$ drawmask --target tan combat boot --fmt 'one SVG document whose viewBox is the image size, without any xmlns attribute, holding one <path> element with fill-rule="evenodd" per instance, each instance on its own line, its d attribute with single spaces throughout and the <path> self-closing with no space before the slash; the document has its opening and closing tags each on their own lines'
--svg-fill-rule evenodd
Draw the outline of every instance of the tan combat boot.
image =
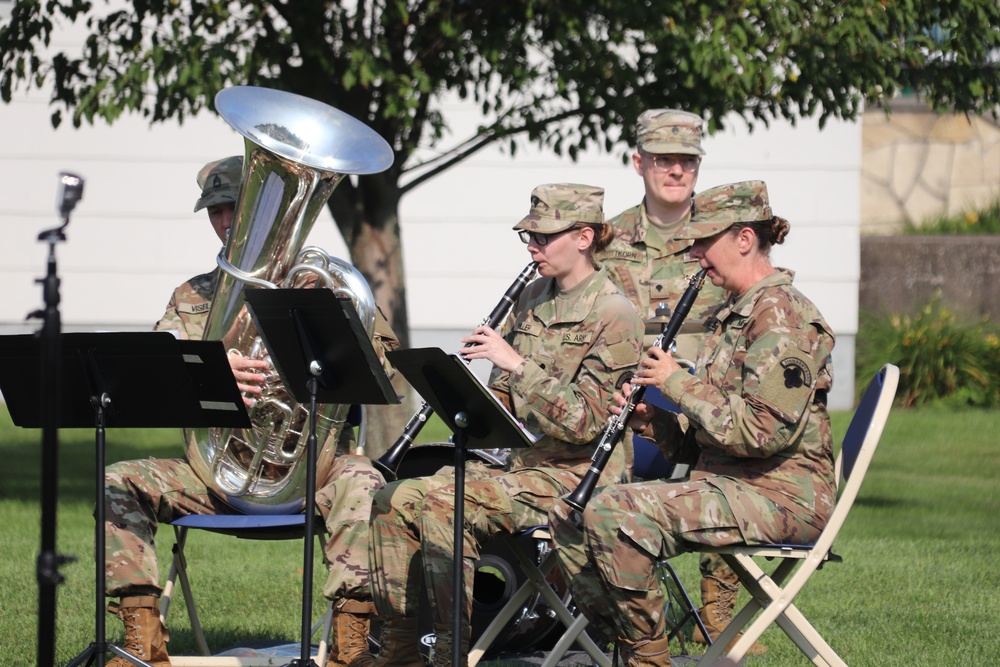
<svg viewBox="0 0 1000 667">
<path fill-rule="evenodd" d="M 445 626 L 434 624 L 435 640 L 433 654 L 432 667 L 453 667 L 453 650 L 454 646 L 452 637 L 453 629 L 451 624 Z M 461 658 L 459 663 L 460 667 L 467 667 L 471 636 L 471 628 L 467 622 L 462 627 L 462 636 L 458 646 Z"/>
<path fill-rule="evenodd" d="M 161 622 L 157 596 L 148 595 L 123 597 L 120 602 L 108 604 L 108 611 L 122 620 L 125 628 L 125 635 L 122 648 L 137 657 L 156 667 L 170 667 L 170 661 L 165 644 L 169 641 L 169 634 Z M 134 663 L 126 660 L 119 656 L 115 657 L 106 663 L 106 667 L 135 667 Z"/>
<path fill-rule="evenodd" d="M 727 567 L 701 579 L 701 591 L 703 607 L 699 608 L 698 613 L 711 639 L 714 643 L 731 621 L 737 592 L 741 586 L 734 572 Z M 768 649 L 756 641 L 747 652 L 747 655 L 764 655 Z M 700 644 L 708 643 L 696 624 L 690 641 Z M 737 640 L 741 638 L 743 633 L 741 631 L 726 649 L 731 649 Z"/>
<path fill-rule="evenodd" d="M 374 612 L 374 603 L 343 598 L 334 602 L 333 607 L 331 645 L 326 667 L 372 667 L 374 659 L 369 650 L 368 640 L 371 616 Z"/>
<path fill-rule="evenodd" d="M 387 620 L 382 624 L 380 634 L 380 649 L 374 660 L 374 667 L 425 667 L 426 663 L 420 651 L 420 638 L 417 618 L 394 617 Z"/>
<path fill-rule="evenodd" d="M 627 667 L 671 667 L 672 663 L 670 658 L 668 637 L 664 636 L 654 640 L 644 640 L 634 643 L 620 640 L 622 662 Z"/>
</svg>

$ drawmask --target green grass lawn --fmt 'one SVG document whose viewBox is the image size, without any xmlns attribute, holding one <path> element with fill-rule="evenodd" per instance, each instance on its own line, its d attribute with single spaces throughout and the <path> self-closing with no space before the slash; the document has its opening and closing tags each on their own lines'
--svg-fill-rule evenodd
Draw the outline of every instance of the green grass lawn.
<svg viewBox="0 0 1000 667">
<path fill-rule="evenodd" d="M 860 496 L 835 548 L 846 562 L 829 565 L 815 575 L 795 603 L 850 665 L 993 665 L 999 656 L 1000 578 L 1000 412 L 895 411 L 892 415 Z M 254 637 L 298 641 L 302 555 L 300 542 L 248 542 L 202 533 L 190 537 L 187 553 L 209 644 L 219 648 Z M 29 665 L 35 662 L 38 594 L 34 562 L 39 548 L 40 433 L 12 427 L 5 409 L 0 408 L 0 525 L 0 667 Z M 93 550 L 94 434 L 91 430 L 60 431 L 58 551 L 78 558 L 60 570 L 67 580 L 58 587 L 57 662 L 63 665 L 91 643 L 94 625 Z M 108 461 L 151 456 L 178 456 L 181 452 L 174 430 L 109 430 Z M 750 666 L 809 664 L 779 630 L 770 629 L 762 640 L 771 649 L 767 656 L 746 660 Z M 171 653 L 188 654 L 196 652 L 180 597 L 170 615 Z M 697 558 L 692 555 L 674 560 L 691 596 L 698 598 Z M 157 545 L 164 577 L 173 543 L 172 532 L 163 530 Z M 425 440 L 443 440 L 447 435 L 439 424 L 425 428 Z M 846 429 L 848 414 L 837 414 L 834 425 L 838 440 Z M 107 616 L 110 641 L 120 639 L 118 620 Z M 319 562 L 315 574 L 317 589 L 325 577 Z M 322 600 L 316 601 L 316 615 L 322 612 Z"/>
</svg>

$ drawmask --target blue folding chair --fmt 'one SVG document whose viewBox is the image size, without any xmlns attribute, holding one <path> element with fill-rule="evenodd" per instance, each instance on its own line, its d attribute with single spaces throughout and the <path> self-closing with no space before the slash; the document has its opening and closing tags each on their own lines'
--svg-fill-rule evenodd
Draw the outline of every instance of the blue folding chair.
<svg viewBox="0 0 1000 667">
<path fill-rule="evenodd" d="M 248 514 L 190 515 L 178 518 L 169 524 L 173 527 L 176 539 L 171 566 L 161 597 L 160 615 L 165 624 L 176 584 L 179 580 L 193 633 L 201 656 L 171 656 L 171 667 L 264 667 L 287 664 L 289 658 L 277 656 L 243 657 L 213 657 L 203 631 L 189 579 L 185 548 L 189 530 L 202 530 L 249 540 L 302 540 L 305 533 L 305 513 L 292 515 L 252 515 Z M 323 666 L 328 652 L 332 621 L 330 608 L 313 628 L 313 634 L 320 630 L 320 638 L 316 658 Z M 325 543 L 326 529 L 321 517 L 315 514 L 315 532 L 321 553 Z"/>
<path fill-rule="evenodd" d="M 189 579 L 186 559 L 184 553 L 189 530 L 202 530 L 248 540 L 302 540 L 305 534 L 305 513 L 293 514 L 249 514 L 189 515 L 175 519 L 171 524 L 175 532 L 172 563 L 161 595 L 160 616 L 165 624 L 176 582 L 180 583 L 196 644 L 201 657 L 171 656 L 171 667 L 260 667 L 286 665 L 288 657 L 273 656 L 249 657 L 213 657 L 204 635 Z M 326 614 L 312 627 L 312 635 L 320 632 L 316 664 L 325 665 L 332 628 L 332 606 L 328 604 Z M 346 418 L 347 424 L 358 428 L 356 453 L 363 454 L 367 433 L 367 423 L 365 405 L 352 405 Z M 323 553 L 327 536 L 326 527 L 318 512 L 314 517 L 314 534 L 318 542 L 319 552 Z"/>
<path fill-rule="evenodd" d="M 887 363 L 870 382 L 852 419 L 836 462 L 836 474 L 839 485 L 839 497 L 824 530 L 813 544 L 780 544 L 736 545 L 719 548 L 702 547 L 698 550 L 719 553 L 735 572 L 751 597 L 698 663 L 714 665 L 741 630 L 745 633 L 725 656 L 738 662 L 772 623 L 776 623 L 814 665 L 846 667 L 845 663 L 814 628 L 795 605 L 794 600 L 815 572 L 827 562 L 839 562 L 843 559 L 832 551 L 833 543 L 845 521 L 857 496 L 885 426 L 898 385 L 899 368 Z M 754 558 L 780 561 L 777 568 L 768 576 Z"/>
<path fill-rule="evenodd" d="M 556 564 L 555 552 L 551 547 L 551 537 L 547 526 L 537 526 L 520 533 L 508 541 L 526 580 L 508 600 L 501 610 L 474 644 L 469 655 L 469 667 L 474 667 L 482 658 L 510 620 L 518 614 L 530 613 L 528 602 L 535 596 L 542 596 L 549 610 L 565 628 L 543 662 L 541 667 L 554 667 L 575 644 L 582 648 L 598 667 L 610 667 L 611 659 L 586 632 L 587 619 L 566 603 L 546 579 Z M 671 565 L 666 561 L 659 563 L 660 581 L 666 592 L 666 613 L 670 627 L 670 637 L 680 640 L 683 654 L 686 638 L 683 631 L 687 624 L 698 624 L 704 636 L 708 636 L 695 607 Z M 675 474 L 683 474 L 687 466 L 675 466 L 664 458 L 657 446 L 650 441 L 639 437 L 633 437 L 633 477 L 636 481 L 669 478 Z M 643 399 L 664 408 L 680 411 L 654 388 L 649 388 Z M 521 543 L 526 535 L 539 542 L 538 549 L 542 554 L 540 559 L 532 558 Z"/>
</svg>

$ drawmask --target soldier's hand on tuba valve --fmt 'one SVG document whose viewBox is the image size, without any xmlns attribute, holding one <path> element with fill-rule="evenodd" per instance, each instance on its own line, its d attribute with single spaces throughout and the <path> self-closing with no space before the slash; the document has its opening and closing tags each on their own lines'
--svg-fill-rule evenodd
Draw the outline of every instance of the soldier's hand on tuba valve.
<svg viewBox="0 0 1000 667">
<path fill-rule="evenodd" d="M 229 363 L 237 383 L 237 387 L 243 395 L 243 401 L 247 408 L 251 408 L 256 404 L 256 400 L 261 394 L 267 379 L 267 372 L 271 365 L 265 360 L 248 358 L 236 351 L 231 350 L 228 355 Z"/>
</svg>

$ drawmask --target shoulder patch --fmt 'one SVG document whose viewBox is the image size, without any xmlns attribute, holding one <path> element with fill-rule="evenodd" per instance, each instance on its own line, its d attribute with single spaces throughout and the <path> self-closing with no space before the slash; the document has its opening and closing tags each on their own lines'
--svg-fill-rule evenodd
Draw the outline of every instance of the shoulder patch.
<svg viewBox="0 0 1000 667">
<path fill-rule="evenodd" d="M 789 355 L 781 359 L 776 366 L 771 366 L 767 373 L 762 375 L 759 397 L 776 408 L 790 420 L 798 419 L 812 391 L 815 373 L 812 360 L 806 357 Z"/>
<path fill-rule="evenodd" d="M 804 385 L 808 386 L 812 384 L 813 379 L 810 369 L 803 360 L 796 357 L 789 357 L 782 360 L 780 364 L 783 370 L 784 383 L 785 387 L 791 389 L 800 387 Z"/>
</svg>

